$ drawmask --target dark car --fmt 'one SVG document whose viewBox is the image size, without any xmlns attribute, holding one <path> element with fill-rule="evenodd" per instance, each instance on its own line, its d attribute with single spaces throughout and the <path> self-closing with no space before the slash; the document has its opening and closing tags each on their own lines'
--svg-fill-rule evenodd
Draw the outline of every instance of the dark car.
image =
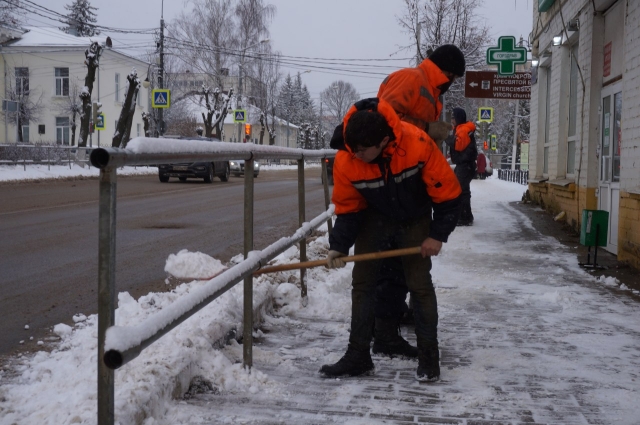
<svg viewBox="0 0 640 425">
<path fill-rule="evenodd" d="M 205 183 L 211 183 L 216 175 L 224 182 L 229 181 L 230 171 L 229 161 L 214 161 L 212 162 L 178 163 L 174 164 L 164 164 L 158 165 L 159 180 L 164 183 L 169 181 L 170 177 L 176 177 L 183 182 L 190 178 L 199 178 L 203 179 Z M 188 138 L 181 137 L 180 139 L 189 140 L 203 140 L 215 143 L 219 141 L 216 139 L 200 137 Z"/>
<path fill-rule="evenodd" d="M 327 170 L 328 182 L 329 186 L 334 184 L 333 171 L 334 157 L 329 157 L 331 158 L 327 158 L 321 159 L 326 162 Z M 321 175 L 321 179 L 322 183 L 324 183 L 324 179 L 322 173 Z"/>
</svg>

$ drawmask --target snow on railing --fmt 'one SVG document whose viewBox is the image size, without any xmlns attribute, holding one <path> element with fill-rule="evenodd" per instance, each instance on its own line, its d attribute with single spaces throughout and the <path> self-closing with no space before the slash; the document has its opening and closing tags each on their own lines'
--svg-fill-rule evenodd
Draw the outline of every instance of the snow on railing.
<svg viewBox="0 0 640 425">
<path fill-rule="evenodd" d="M 326 211 L 308 223 L 305 219 L 304 166 L 306 159 L 321 159 L 335 156 L 336 150 L 310 150 L 258 145 L 199 140 L 136 138 L 129 142 L 126 149 L 116 148 L 99 148 L 92 150 L 90 158 L 91 164 L 100 169 L 99 189 L 98 304 L 98 425 L 114 425 L 114 370 L 139 355 L 142 350 L 244 279 L 243 356 L 244 365 L 250 368 L 252 364 L 253 286 L 253 274 L 270 260 L 296 243 L 300 242 L 300 262 L 306 261 L 306 239 L 311 231 L 330 219 L 333 213 L 333 206 L 329 205 L 329 195 L 326 161 L 321 161 L 322 167 Z M 115 327 L 116 282 L 115 277 L 116 236 L 116 209 L 117 169 L 124 166 L 151 165 L 184 162 L 203 162 L 235 159 L 245 159 L 244 194 L 244 261 L 212 279 L 200 289 L 178 300 L 174 305 L 159 312 L 134 327 Z M 298 184 L 299 228 L 293 236 L 283 238 L 261 251 L 253 251 L 254 160 L 260 159 L 281 159 L 298 160 Z M 306 284 L 304 280 L 304 270 L 300 270 L 300 276 L 302 297 L 306 299 Z"/>
</svg>

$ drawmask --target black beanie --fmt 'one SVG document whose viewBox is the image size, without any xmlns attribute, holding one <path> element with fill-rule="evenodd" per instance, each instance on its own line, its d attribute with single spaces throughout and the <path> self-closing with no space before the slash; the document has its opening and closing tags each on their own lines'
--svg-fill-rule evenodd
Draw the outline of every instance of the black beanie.
<svg viewBox="0 0 640 425">
<path fill-rule="evenodd" d="M 453 116 L 455 120 L 457 125 L 459 125 L 467 122 L 467 119 L 465 110 L 461 108 L 454 108 L 453 111 Z"/>
<path fill-rule="evenodd" d="M 440 46 L 431 53 L 432 54 L 427 57 L 443 71 L 450 72 L 459 77 L 463 76 L 465 72 L 465 59 L 463 54 L 458 47 L 452 44 L 446 44 L 441 46 Z"/>
</svg>

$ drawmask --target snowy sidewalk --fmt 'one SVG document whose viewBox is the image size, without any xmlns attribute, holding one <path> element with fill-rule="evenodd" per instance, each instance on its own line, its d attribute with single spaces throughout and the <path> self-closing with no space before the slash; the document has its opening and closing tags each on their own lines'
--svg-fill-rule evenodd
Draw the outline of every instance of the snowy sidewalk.
<svg viewBox="0 0 640 425">
<path fill-rule="evenodd" d="M 319 366 L 340 359 L 347 345 L 350 316 L 350 267 L 333 271 L 321 267 L 308 270 L 309 304 L 301 307 L 296 271 L 262 276 L 254 282 L 256 303 L 266 306 L 258 312 L 263 321 L 256 333 L 251 373 L 241 368 L 242 346 L 236 343 L 219 350 L 210 347 L 231 328 L 242 323 L 242 289 L 239 285 L 151 346 L 115 374 L 116 421 L 120 424 L 160 425 L 237 423 L 256 424 L 345 424 L 412 423 L 479 425 L 528 424 L 615 424 L 638 425 L 640 416 L 640 297 L 609 279 L 595 279 L 579 267 L 577 258 L 553 238 L 544 236 L 534 229 L 529 219 L 508 203 L 519 200 L 526 187 L 494 179 L 472 182 L 475 225 L 456 229 L 439 257 L 435 257 L 433 273 L 439 303 L 442 376 L 438 383 L 417 383 L 413 377 L 417 362 L 374 357 L 375 376 L 334 380 L 319 377 Z M 16 360 L 16 371 L 0 371 L 0 425 L 96 424 L 96 317 L 78 315 L 76 327 L 56 326 L 61 343 L 49 353 L 42 352 Z M 137 300 L 121 292 L 116 315 L 117 324 L 136 323 L 204 283 L 191 282 L 166 293 L 150 294 Z M 320 235 L 309 242 L 308 259 L 324 258 L 328 247 L 326 235 Z M 294 247 L 278 257 L 281 262 L 297 262 Z M 403 332 L 415 344 L 412 327 Z"/>
<path fill-rule="evenodd" d="M 348 272 L 331 276 L 334 282 L 321 281 L 327 271 L 314 270 L 310 276 L 309 307 L 298 309 L 297 291 L 291 288 L 283 290 L 285 307 L 266 320 L 254 351 L 254 394 L 225 393 L 214 389 L 172 406 L 162 423 L 187 424 L 214 423 L 255 423 L 264 424 L 339 423 L 362 424 L 380 423 L 481 424 L 637 424 L 640 417 L 640 307 L 637 296 L 610 289 L 580 269 L 576 260 L 555 239 L 541 236 L 530 224 L 527 218 L 504 202 L 496 202 L 497 195 L 508 198 L 514 184 L 493 180 L 473 183 L 475 226 L 456 229 L 442 256 L 436 259 L 433 272 L 439 300 L 442 380 L 434 384 L 417 383 L 413 378 L 416 362 L 375 358 L 376 376 L 331 380 L 320 378 L 317 372 L 322 364 L 335 361 L 343 354 L 348 336 L 348 298 Z M 241 346 L 235 345 L 222 351 L 231 361 L 241 361 Z M 406 334 L 415 342 L 412 327 Z"/>
</svg>

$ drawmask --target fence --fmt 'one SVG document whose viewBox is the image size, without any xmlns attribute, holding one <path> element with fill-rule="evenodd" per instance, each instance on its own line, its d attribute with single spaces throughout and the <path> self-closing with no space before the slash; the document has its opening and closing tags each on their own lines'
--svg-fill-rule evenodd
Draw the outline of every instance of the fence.
<svg viewBox="0 0 640 425">
<path fill-rule="evenodd" d="M 26 165 L 47 165 L 49 170 L 51 165 L 68 165 L 71 169 L 71 164 L 77 162 L 90 164 L 88 159 L 92 148 L 79 148 L 75 146 L 53 145 L 9 144 L 2 144 L 0 147 L 0 165 L 22 165 L 26 172 Z M 81 155 L 77 155 L 79 151 L 83 151 Z"/>
<path fill-rule="evenodd" d="M 243 362 L 246 367 L 252 367 L 253 319 L 253 273 L 290 247 L 300 241 L 300 261 L 306 261 L 306 238 L 326 220 L 330 226 L 333 207 L 329 205 L 329 195 L 326 162 L 321 160 L 326 211 L 307 223 L 305 217 L 305 196 L 304 167 L 305 159 L 321 159 L 335 156 L 335 150 L 307 150 L 248 144 L 143 138 L 136 138 L 129 142 L 127 149 L 109 148 L 98 148 L 91 153 L 90 162 L 100 170 L 99 191 L 98 303 L 98 425 L 114 425 L 114 370 L 135 358 L 147 347 L 241 281 L 244 281 Z M 116 208 L 117 169 L 122 166 L 152 165 L 181 162 L 204 162 L 234 159 L 245 159 L 244 194 L 244 261 L 227 270 L 207 283 L 201 290 L 191 296 L 186 296 L 176 301 L 176 308 L 162 310 L 135 326 L 124 327 L 114 326 L 116 297 L 115 286 Z M 281 159 L 296 160 L 298 165 L 298 181 L 299 229 L 293 236 L 283 238 L 261 251 L 253 251 L 254 160 Z M 303 301 L 307 296 L 305 270 L 300 270 L 300 276 Z"/>
<path fill-rule="evenodd" d="M 524 185 L 528 185 L 528 178 L 529 170 L 516 170 L 498 169 L 498 179 L 519 183 Z"/>
</svg>

